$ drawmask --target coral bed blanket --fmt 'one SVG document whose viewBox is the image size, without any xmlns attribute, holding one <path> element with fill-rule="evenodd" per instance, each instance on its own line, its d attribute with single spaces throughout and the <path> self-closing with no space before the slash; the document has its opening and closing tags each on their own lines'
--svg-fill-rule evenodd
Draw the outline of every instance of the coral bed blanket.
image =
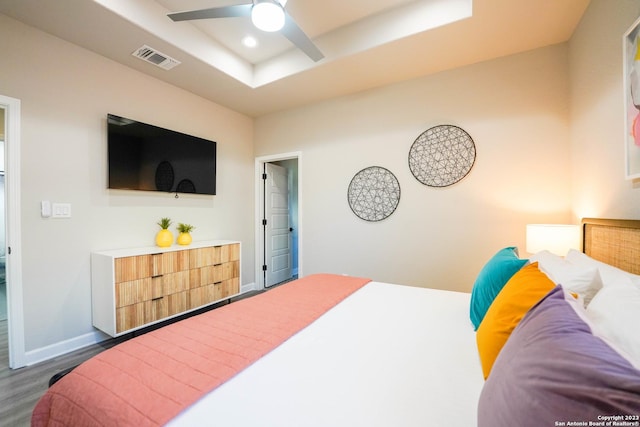
<svg viewBox="0 0 640 427">
<path fill-rule="evenodd" d="M 130 340 L 101 353 L 79 366 L 51 387 L 36 405 L 32 417 L 32 426 L 150 426 L 163 425 L 205 394 L 220 385 L 301 330 L 369 281 L 365 279 L 325 274 L 309 276 L 251 298 L 245 299 L 165 327 Z"/>
</svg>

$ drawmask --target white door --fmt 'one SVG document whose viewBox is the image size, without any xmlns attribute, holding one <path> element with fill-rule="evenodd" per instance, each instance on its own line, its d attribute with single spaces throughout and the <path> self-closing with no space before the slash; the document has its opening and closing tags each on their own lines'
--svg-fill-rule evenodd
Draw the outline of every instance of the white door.
<svg viewBox="0 0 640 427">
<path fill-rule="evenodd" d="M 265 234 L 265 255 L 266 265 L 265 288 L 292 278 L 291 257 L 291 239 L 289 219 L 290 216 L 288 178 L 287 170 L 283 167 L 267 162 L 265 170 L 266 174 L 265 191 L 265 217 L 266 221 Z"/>
</svg>

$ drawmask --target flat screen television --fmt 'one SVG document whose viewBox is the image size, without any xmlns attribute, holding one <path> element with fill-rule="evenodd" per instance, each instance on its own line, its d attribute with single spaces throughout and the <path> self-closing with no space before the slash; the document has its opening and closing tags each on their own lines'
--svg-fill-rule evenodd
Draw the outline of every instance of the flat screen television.
<svg viewBox="0 0 640 427">
<path fill-rule="evenodd" d="M 108 189 L 120 189 L 216 195 L 216 142 L 170 130 L 114 115 L 108 113 Z"/>
</svg>

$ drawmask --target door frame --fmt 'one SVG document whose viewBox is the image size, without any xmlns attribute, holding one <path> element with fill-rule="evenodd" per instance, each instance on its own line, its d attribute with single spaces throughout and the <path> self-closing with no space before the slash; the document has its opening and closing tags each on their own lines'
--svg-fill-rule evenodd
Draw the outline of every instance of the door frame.
<svg viewBox="0 0 640 427">
<path fill-rule="evenodd" d="M 20 186 L 21 100 L 0 95 L 0 104 L 5 110 L 5 200 L 6 270 L 9 367 L 15 369 L 27 366 L 26 358 L 25 343 L 22 272 Z"/>
<path fill-rule="evenodd" d="M 257 157 L 255 160 L 255 259 L 255 290 L 261 290 L 265 289 L 264 276 L 262 270 L 264 255 L 264 235 L 262 223 L 263 216 L 264 196 L 262 176 L 265 164 L 285 160 L 297 159 L 298 165 L 298 235 L 298 276 L 303 278 L 303 247 L 302 243 L 303 239 L 302 188 L 302 152 L 290 152 L 286 153 Z"/>
</svg>

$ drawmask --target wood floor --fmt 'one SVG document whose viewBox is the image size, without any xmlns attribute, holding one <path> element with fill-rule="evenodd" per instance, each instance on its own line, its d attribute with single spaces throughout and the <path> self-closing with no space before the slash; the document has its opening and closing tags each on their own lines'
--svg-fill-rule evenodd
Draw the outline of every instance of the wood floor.
<svg viewBox="0 0 640 427">
<path fill-rule="evenodd" d="M 31 366 L 15 370 L 9 369 L 7 334 L 7 320 L 0 321 L 0 427 L 18 427 L 29 426 L 32 410 L 39 399 L 47 389 L 49 380 L 52 376 L 71 367 L 75 366 L 106 349 L 111 347 L 128 338 L 129 337 L 108 340 L 62 356 Z M 260 292 L 253 291 L 231 300 L 233 301 L 254 295 Z M 214 308 L 223 304 L 219 304 L 208 309 Z"/>
<path fill-rule="evenodd" d="M 48 387 L 48 381 L 53 375 L 70 367 L 77 365 L 98 353 L 116 344 L 116 340 L 112 340 L 91 346 L 83 349 L 45 362 L 16 370 L 8 369 L 7 321 L 0 321 L 0 335 L 2 339 L 0 343 L 0 427 L 16 427 L 29 426 L 31 413 L 38 400 Z"/>
</svg>

